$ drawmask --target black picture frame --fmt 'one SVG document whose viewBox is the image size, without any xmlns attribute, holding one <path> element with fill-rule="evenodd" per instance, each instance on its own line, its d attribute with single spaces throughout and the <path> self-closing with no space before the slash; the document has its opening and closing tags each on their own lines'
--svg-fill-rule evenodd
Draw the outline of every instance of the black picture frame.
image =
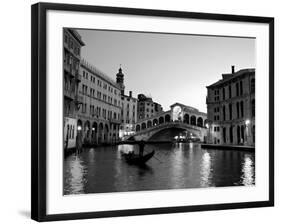
<svg viewBox="0 0 281 224">
<path fill-rule="evenodd" d="M 31 22 L 32 28 L 31 32 L 32 36 L 32 46 L 31 51 L 32 67 L 32 88 L 31 93 L 32 97 L 31 114 L 32 139 L 31 172 L 32 176 L 31 189 L 31 218 L 38 221 L 70 220 L 79 219 L 139 215 L 186 212 L 213 210 L 248 208 L 274 206 L 274 18 L 268 17 L 262 17 L 201 13 L 177 11 L 171 11 L 144 9 L 111 7 L 48 3 L 37 3 L 32 6 L 32 13 Z M 177 18 L 186 18 L 227 21 L 263 23 L 269 25 L 269 107 L 269 187 L 269 201 L 263 201 L 204 205 L 188 206 L 166 207 L 108 211 L 79 213 L 59 214 L 50 215 L 46 214 L 46 146 L 47 142 L 46 137 L 46 130 L 47 126 L 46 115 L 47 117 L 46 92 L 46 29 L 46 14 L 48 10 L 57 10 L 81 12 L 89 13 L 94 12 L 129 15 L 172 17 Z"/>
</svg>

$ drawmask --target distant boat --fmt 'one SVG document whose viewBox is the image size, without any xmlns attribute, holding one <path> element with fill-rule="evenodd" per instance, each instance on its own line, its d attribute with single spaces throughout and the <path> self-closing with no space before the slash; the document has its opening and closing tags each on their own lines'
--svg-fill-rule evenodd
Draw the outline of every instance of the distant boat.
<svg viewBox="0 0 281 224">
<path fill-rule="evenodd" d="M 155 151 L 153 150 L 152 152 L 148 153 L 145 155 L 141 156 L 138 154 L 132 153 L 134 152 L 128 153 L 124 153 L 123 155 L 125 159 L 128 164 L 141 165 L 143 165 L 150 159 L 154 156 Z"/>
</svg>

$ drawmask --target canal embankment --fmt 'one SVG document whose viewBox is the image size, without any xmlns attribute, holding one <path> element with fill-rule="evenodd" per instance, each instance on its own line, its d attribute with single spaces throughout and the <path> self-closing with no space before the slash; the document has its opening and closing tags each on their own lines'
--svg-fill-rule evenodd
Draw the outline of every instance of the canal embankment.
<svg viewBox="0 0 281 224">
<path fill-rule="evenodd" d="M 201 148 L 204 149 L 210 149 L 227 150 L 231 150 L 248 151 L 255 152 L 255 148 L 254 146 L 238 145 L 234 145 L 220 144 L 222 145 L 214 144 L 201 144 Z"/>
</svg>

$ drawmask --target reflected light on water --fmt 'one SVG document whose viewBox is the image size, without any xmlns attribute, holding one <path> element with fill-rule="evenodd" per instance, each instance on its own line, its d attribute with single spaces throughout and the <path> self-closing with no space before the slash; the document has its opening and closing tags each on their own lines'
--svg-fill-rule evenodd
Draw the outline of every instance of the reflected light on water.
<svg viewBox="0 0 281 224">
<path fill-rule="evenodd" d="M 74 160 L 73 159 L 69 165 L 70 168 L 69 173 L 70 173 L 69 177 L 67 181 L 71 188 L 71 193 L 75 194 L 79 193 L 83 193 L 84 189 L 84 185 L 86 180 L 84 179 L 85 169 L 78 155 L 76 157 Z"/>
<path fill-rule="evenodd" d="M 223 150 L 209 150 L 201 149 L 200 144 L 194 143 L 168 143 L 170 144 L 153 145 L 147 144 L 145 147 L 145 154 L 155 149 L 155 156 L 147 162 L 146 166 L 137 166 L 127 163 L 120 152 L 126 152 L 134 150 L 137 154 L 140 148 L 136 145 L 128 145 L 104 146 L 96 148 L 84 149 L 77 155 L 73 154 L 65 158 L 64 165 L 64 195 L 74 194 L 136 191 L 143 190 L 157 190 L 178 189 L 208 187 L 242 186 L 255 184 L 255 154 L 250 152 Z"/>
<path fill-rule="evenodd" d="M 248 156 L 250 155 L 245 155 L 244 158 L 244 162 L 242 166 L 242 174 L 241 178 L 242 180 L 242 184 L 247 186 L 256 184 L 255 183 L 254 170 L 254 165 L 253 160 Z"/>
<path fill-rule="evenodd" d="M 211 157 L 209 153 L 207 152 L 206 152 L 202 155 L 201 172 L 201 179 L 200 184 L 202 187 L 206 187 L 210 186 L 210 180 L 212 172 L 211 167 Z"/>
</svg>

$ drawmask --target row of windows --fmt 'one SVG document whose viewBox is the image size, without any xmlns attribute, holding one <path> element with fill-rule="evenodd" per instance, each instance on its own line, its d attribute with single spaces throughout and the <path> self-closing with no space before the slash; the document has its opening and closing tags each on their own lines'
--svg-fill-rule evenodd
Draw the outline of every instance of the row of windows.
<svg viewBox="0 0 281 224">
<path fill-rule="evenodd" d="M 136 99 L 134 99 L 130 97 L 126 97 L 128 102 L 131 100 L 133 101 L 131 102 L 136 102 Z M 121 99 L 124 100 L 124 97 L 122 95 Z"/>
<path fill-rule="evenodd" d="M 148 118 L 153 116 L 153 114 L 149 115 L 151 114 L 146 114 L 146 117 L 145 114 L 140 114 L 139 116 L 139 120 L 140 119 Z"/>
<path fill-rule="evenodd" d="M 214 110 L 215 113 L 220 111 L 220 108 L 219 107 L 215 107 Z"/>
<path fill-rule="evenodd" d="M 220 127 L 219 126 L 215 126 L 214 128 L 214 132 L 219 132 L 220 131 Z"/>
<path fill-rule="evenodd" d="M 145 111 L 149 113 L 149 112 L 154 113 L 154 110 L 152 108 L 150 111 L 148 107 L 146 110 L 143 108 L 139 108 L 140 113 L 141 112 L 144 112 Z"/>
<path fill-rule="evenodd" d="M 90 75 L 90 80 L 92 83 L 96 83 L 96 79 L 95 77 L 84 70 L 83 70 L 82 74 L 84 79 L 87 79 L 87 81 Z M 117 90 L 111 86 L 106 83 L 103 83 L 103 89 L 107 90 L 112 93 L 114 92 L 115 95 L 117 95 Z M 100 87 L 102 87 L 102 81 L 98 79 L 97 80 L 97 85 Z"/>
<path fill-rule="evenodd" d="M 234 141 L 234 136 L 237 144 L 242 144 L 245 142 L 246 138 L 246 129 L 245 125 L 238 125 L 236 126 L 232 126 L 228 128 L 224 127 L 222 127 L 222 139 L 223 143 L 227 143 L 228 142 L 233 143 Z M 254 125 L 248 130 L 251 131 L 253 138 L 253 142 L 255 142 L 255 125 Z M 215 138 L 214 137 L 214 142 L 217 143 L 219 143 L 219 139 Z M 219 131 L 219 127 L 215 128 L 218 132 Z M 228 135 L 228 140 L 227 138 Z"/>
<path fill-rule="evenodd" d="M 219 116 L 220 115 L 215 115 L 214 118 L 215 121 L 218 121 L 220 119 Z"/>
<path fill-rule="evenodd" d="M 240 81 L 235 83 L 236 91 L 236 96 L 240 96 L 243 95 L 243 82 L 241 79 Z M 228 89 L 228 97 L 229 99 L 232 98 L 232 88 L 231 83 L 228 87 L 223 87 L 222 90 L 222 100 L 225 100 L 226 98 L 226 88 Z M 255 92 L 255 80 L 253 77 L 250 82 L 250 92 L 253 93 Z M 219 101 L 220 99 L 219 90 L 217 89 L 218 90 L 214 90 L 214 99 L 215 101 Z"/>
<path fill-rule="evenodd" d="M 96 91 L 97 98 L 104 101 L 105 102 L 112 104 L 114 104 L 116 107 L 118 102 L 118 106 L 120 106 L 120 101 L 117 101 L 117 99 L 112 100 L 114 99 L 110 96 L 105 95 L 107 94 L 102 94 L 100 91 Z M 83 84 L 82 87 L 82 93 L 83 95 L 87 95 L 88 97 L 88 86 L 87 86 Z M 90 94 L 89 96 L 94 98 L 95 96 L 95 90 L 92 88 L 90 88 Z"/>
<path fill-rule="evenodd" d="M 112 111 L 111 110 L 107 110 L 103 108 L 97 106 L 96 108 L 94 105 L 90 105 L 89 110 L 90 108 L 90 115 L 93 116 L 99 117 L 101 116 L 105 119 L 120 119 L 120 114 Z M 82 113 L 87 113 L 87 105 L 88 104 L 84 103 L 82 105 Z"/>
<path fill-rule="evenodd" d="M 244 102 L 242 101 L 238 102 L 235 102 L 237 103 L 233 105 L 236 105 L 236 118 L 243 118 L 244 116 Z M 255 100 L 254 98 L 251 102 L 251 114 L 254 118 L 255 114 Z M 229 104 L 228 106 L 229 116 L 229 120 L 232 120 L 232 115 L 233 111 L 232 110 L 232 104 Z M 223 120 L 225 121 L 227 119 L 226 116 L 226 107 L 224 104 L 223 109 Z M 214 118 L 216 121 L 216 116 Z"/>
<path fill-rule="evenodd" d="M 66 134 L 67 132 L 67 137 L 66 138 L 70 139 L 74 139 L 75 138 L 74 134 L 75 126 L 73 125 L 69 125 L 68 123 L 67 127 L 67 131 Z"/>
<path fill-rule="evenodd" d="M 75 57 L 74 57 L 70 54 L 68 52 L 64 51 L 64 64 L 65 64 L 72 70 L 78 71 L 79 67 L 79 60 L 75 59 Z"/>
<path fill-rule="evenodd" d="M 145 105 L 153 107 L 154 105 L 153 101 L 152 103 L 147 103 L 149 102 L 145 103 L 146 102 L 140 102 L 139 105 L 141 106 L 145 106 Z"/>
<path fill-rule="evenodd" d="M 66 33 L 64 35 L 64 41 L 66 45 L 69 45 L 67 46 L 71 49 L 73 49 L 73 50 L 76 55 L 80 55 L 80 47 L 76 44 L 75 43 L 71 37 Z"/>
</svg>

